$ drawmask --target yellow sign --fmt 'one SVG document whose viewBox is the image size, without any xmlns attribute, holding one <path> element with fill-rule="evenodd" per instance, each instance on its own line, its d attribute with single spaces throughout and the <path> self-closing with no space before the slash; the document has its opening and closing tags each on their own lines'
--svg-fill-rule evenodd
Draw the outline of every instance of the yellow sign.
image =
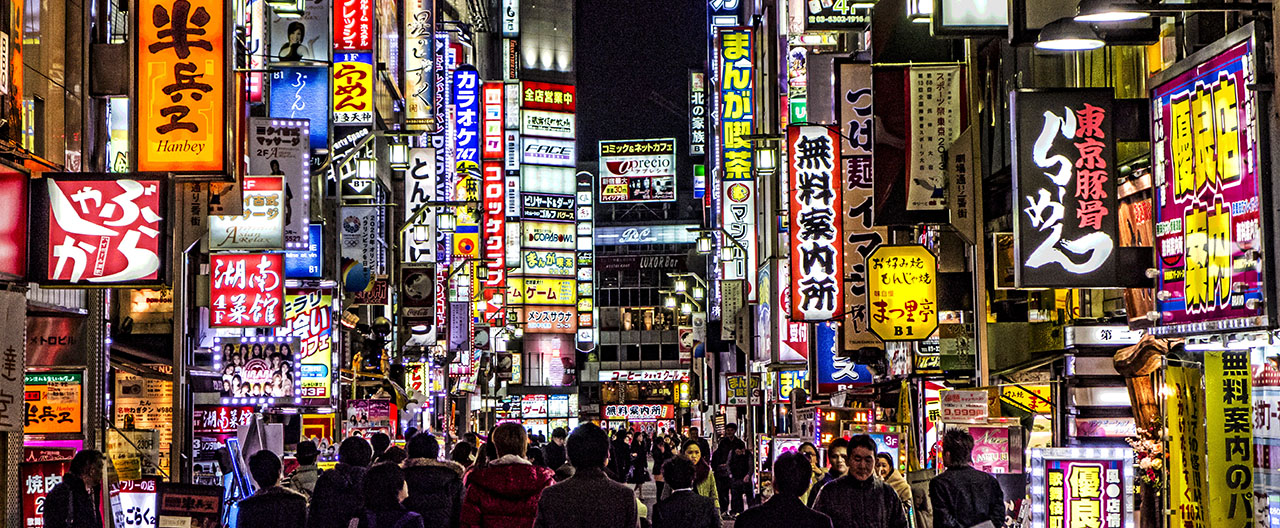
<svg viewBox="0 0 1280 528">
<path fill-rule="evenodd" d="M 1205 353 L 1205 402 L 1213 402 L 1213 412 L 1206 412 L 1207 476 L 1209 502 L 1207 526 L 1248 526 L 1253 524 L 1254 499 L 1253 494 L 1252 402 L 1249 351 L 1210 351 Z"/>
<path fill-rule="evenodd" d="M 225 12 L 224 0 L 140 0 L 135 7 L 138 28 L 136 117 L 137 131 L 137 171 L 208 173 L 225 171 L 226 118 L 228 103 L 225 99 L 225 23 L 232 17 Z"/>
<path fill-rule="evenodd" d="M 81 433 L 82 403 L 82 374 L 78 373 L 56 374 L 52 373 L 25 374 L 24 391 L 25 419 L 23 433 L 28 434 Z"/>
<path fill-rule="evenodd" d="M 1007 385 L 1000 388 L 1000 397 L 1002 401 L 1029 413 L 1036 414 L 1047 414 L 1053 411 L 1052 393 L 1051 386 L 1047 384 L 1020 384 L 1016 385 Z"/>
<path fill-rule="evenodd" d="M 1167 444 L 1167 467 L 1170 488 L 1169 503 L 1173 518 L 1170 526 L 1190 528 L 1205 528 L 1203 503 L 1204 481 L 1204 428 L 1201 422 L 1203 415 L 1200 383 L 1203 376 L 1198 369 L 1171 366 L 1166 369 L 1167 407 L 1166 424 L 1170 440 Z"/>
<path fill-rule="evenodd" d="M 875 249 L 867 259 L 867 309 L 870 329 L 884 341 L 924 340 L 938 327 L 936 281 L 937 271 L 936 258 L 923 246 L 882 246 Z"/>
<path fill-rule="evenodd" d="M 333 94 L 333 125 L 356 125 L 373 123 L 373 89 L 375 77 L 371 52 L 350 52 L 346 53 L 336 53 L 334 57 L 332 90 Z"/>
<path fill-rule="evenodd" d="M 576 281 L 572 279 L 534 278 L 508 278 L 507 299 L 509 304 L 552 305 L 572 306 L 576 304 Z"/>
<path fill-rule="evenodd" d="M 754 396 L 754 391 L 760 388 L 760 380 L 759 376 L 751 375 L 728 375 L 726 378 L 727 396 L 727 405 L 745 405 L 757 403 L 759 400 Z"/>
</svg>

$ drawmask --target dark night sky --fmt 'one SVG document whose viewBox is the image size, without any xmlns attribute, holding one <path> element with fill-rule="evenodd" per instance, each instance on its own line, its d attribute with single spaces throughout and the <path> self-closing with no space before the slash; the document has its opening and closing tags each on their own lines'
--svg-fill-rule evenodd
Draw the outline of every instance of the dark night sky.
<svg viewBox="0 0 1280 528">
<path fill-rule="evenodd" d="M 701 209 L 692 198 L 692 163 L 703 163 L 688 156 L 688 69 L 703 69 L 706 55 L 706 0 L 578 0 L 576 9 L 575 60 L 577 83 L 577 141 L 580 162 L 598 160 L 598 140 L 676 137 L 678 173 L 677 184 L 677 209 L 656 214 L 652 219 L 666 216 L 668 220 L 701 218 Z M 608 223 L 609 211 L 599 211 L 597 221 Z"/>
</svg>

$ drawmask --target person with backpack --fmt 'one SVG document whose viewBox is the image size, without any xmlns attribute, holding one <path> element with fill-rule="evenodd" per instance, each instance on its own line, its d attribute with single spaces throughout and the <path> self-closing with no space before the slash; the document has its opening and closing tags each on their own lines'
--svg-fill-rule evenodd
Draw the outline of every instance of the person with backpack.
<svg viewBox="0 0 1280 528">
<path fill-rule="evenodd" d="M 339 461 L 333 469 L 324 472 L 317 480 L 311 501 L 308 522 L 308 528 L 346 528 L 350 520 L 361 512 L 364 506 L 363 484 L 373 453 L 372 446 L 364 438 L 353 436 L 344 439 L 339 448 Z"/>
<path fill-rule="evenodd" d="M 423 518 L 417 513 L 409 510 L 402 503 L 408 496 L 408 489 L 403 471 L 398 464 L 389 461 L 374 465 L 365 475 L 363 486 L 364 510 L 360 516 L 351 520 L 348 524 L 348 528 L 424 528 Z"/>
</svg>

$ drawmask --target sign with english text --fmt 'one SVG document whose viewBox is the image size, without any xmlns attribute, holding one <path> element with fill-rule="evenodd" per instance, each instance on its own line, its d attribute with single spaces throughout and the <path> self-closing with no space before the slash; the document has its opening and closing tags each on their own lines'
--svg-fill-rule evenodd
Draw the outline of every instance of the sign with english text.
<svg viewBox="0 0 1280 528">
<path fill-rule="evenodd" d="M 647 139 L 645 140 L 601 141 L 599 145 L 599 202 L 604 203 L 625 203 L 671 201 L 676 199 L 676 178 L 675 139 Z"/>
<path fill-rule="evenodd" d="M 216 215 L 209 215 L 209 249 L 214 250 L 253 249 L 284 249 L 285 197 L 284 182 L 282 178 L 277 176 L 252 176 L 242 179 L 242 193 L 243 214 L 234 216 Z"/>
</svg>

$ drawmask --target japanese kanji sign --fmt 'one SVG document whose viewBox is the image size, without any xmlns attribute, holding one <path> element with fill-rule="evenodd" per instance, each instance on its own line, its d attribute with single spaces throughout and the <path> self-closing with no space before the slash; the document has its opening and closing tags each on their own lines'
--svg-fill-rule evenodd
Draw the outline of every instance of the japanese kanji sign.
<svg viewBox="0 0 1280 528">
<path fill-rule="evenodd" d="M 256 411 L 256 407 L 236 407 L 205 405 L 195 405 L 193 411 L 193 432 L 198 435 L 209 434 L 234 434 L 239 426 L 247 425 L 251 422 Z"/>
<path fill-rule="evenodd" d="M 1206 443 L 1203 373 L 1199 368 L 1172 366 L 1166 368 L 1164 394 L 1167 394 L 1165 422 L 1169 439 L 1164 446 L 1168 456 L 1166 466 L 1169 477 L 1169 508 L 1172 512 L 1172 525 L 1188 528 L 1206 528 L 1205 454 Z M 1254 427 L 1259 436 L 1274 436 L 1267 433 L 1275 425 L 1280 425 L 1273 416 L 1274 396 L 1253 399 Z M 1275 462 L 1262 462 L 1260 456 L 1259 471 L 1269 465 L 1274 467 Z M 1274 446 L 1261 447 L 1260 454 L 1273 452 Z M 1262 367 L 1258 373 L 1267 372 Z M 1275 460 L 1270 456 L 1265 457 L 1269 460 Z"/>
<path fill-rule="evenodd" d="M 17 292 L 6 291 L 0 293 L 0 321 L 3 321 L 2 334 L 0 334 L 0 431 L 22 433 L 24 424 L 23 417 L 24 386 L 25 350 L 27 323 L 27 306 L 25 294 Z"/>
<path fill-rule="evenodd" d="M 426 205 L 434 200 L 437 189 L 437 176 L 434 165 L 436 152 L 434 148 L 414 148 L 409 151 L 410 157 L 409 168 L 404 175 L 404 220 L 407 222 L 416 216 L 416 220 L 405 227 L 402 242 L 402 262 L 422 264 L 436 261 L 436 236 L 435 219 L 436 208 Z M 426 211 L 419 213 L 425 207 Z"/>
<path fill-rule="evenodd" d="M 375 79 L 372 52 L 348 52 L 346 53 L 335 53 L 333 71 L 333 120 L 335 125 L 367 125 L 373 123 L 373 88 Z"/>
<path fill-rule="evenodd" d="M 1031 450 L 1031 468 L 1032 526 L 1038 528 L 1121 528 L 1132 524 L 1133 452 L 1127 448 L 1050 448 Z"/>
<path fill-rule="evenodd" d="M 936 257 L 923 246 L 897 246 L 881 245 L 867 258 L 868 268 L 868 306 L 869 324 L 872 331 L 884 341 L 924 340 L 937 328 Z"/>
<path fill-rule="evenodd" d="M 1253 417 L 1251 399 L 1250 352 L 1246 350 L 1210 351 L 1205 353 L 1205 400 L 1212 408 L 1206 413 L 1207 453 L 1206 473 L 1208 488 L 1207 526 L 1248 526 L 1253 524 L 1254 487 L 1253 482 Z"/>
<path fill-rule="evenodd" d="M 1015 208 L 1015 284 L 1019 287 L 1094 287 L 1113 286 L 1116 281 L 1117 227 L 1115 139 L 1112 129 L 1112 97 L 1110 89 L 1064 89 L 1048 91 L 1016 91 L 1011 96 L 1012 122 L 1014 126 L 1012 141 Z"/>
<path fill-rule="evenodd" d="M 137 18 L 137 63 L 135 108 L 137 143 L 137 170 L 185 173 L 225 173 L 229 127 L 225 126 L 229 105 L 226 96 L 226 79 L 230 78 L 226 65 L 226 26 L 233 17 L 225 13 L 225 0 L 140 0 L 134 7 Z"/>
<path fill-rule="evenodd" d="M 283 253 L 256 253 L 252 254 L 214 254 L 210 256 L 211 299 L 210 327 L 276 327 L 284 324 L 284 282 Z"/>
<path fill-rule="evenodd" d="M 252 118 L 250 124 L 249 152 L 250 158 L 249 175 L 267 175 L 283 177 L 284 181 L 282 202 L 284 227 L 284 244 L 287 249 L 305 249 L 308 244 L 310 228 L 309 220 L 311 179 L 310 171 L 309 120 L 266 118 Z M 247 197 L 243 200 L 246 208 L 250 205 Z"/>
<path fill-rule="evenodd" d="M 483 138 L 482 155 L 483 159 L 503 159 L 505 146 L 504 139 L 504 85 L 500 82 L 485 82 L 482 88 L 483 108 L 483 125 L 482 130 Z"/>
<path fill-rule="evenodd" d="M 963 65 L 943 65 L 939 66 L 914 66 L 908 69 L 909 125 L 907 180 L 907 210 L 938 210 L 946 208 L 946 179 L 943 153 L 966 126 L 966 113 L 965 70 Z"/>
<path fill-rule="evenodd" d="M 24 398 L 25 416 L 23 432 L 27 434 L 81 433 L 82 403 L 82 386 L 83 374 L 78 373 L 29 373 L 25 375 L 24 386 Z"/>
<path fill-rule="evenodd" d="M 481 232 L 481 254 L 485 260 L 494 264 L 487 266 L 487 274 L 476 278 L 480 281 L 481 290 L 477 300 L 479 311 L 484 320 L 494 324 L 501 324 L 507 276 L 505 264 L 506 254 L 506 231 L 504 194 L 505 186 L 505 174 L 500 161 L 484 161 L 483 166 L 483 216 Z"/>
<path fill-rule="evenodd" d="M 44 503 L 47 495 L 54 487 L 62 482 L 63 475 L 70 472 L 70 460 L 62 460 L 31 462 L 24 462 L 19 464 L 19 480 L 22 492 L 22 501 L 21 508 L 23 522 L 22 526 L 34 528 L 45 526 L 44 519 Z"/>
<path fill-rule="evenodd" d="M 604 203 L 618 203 L 671 201 L 676 199 L 676 179 L 675 138 L 616 141 L 601 141 L 599 145 L 599 202 Z"/>
<path fill-rule="evenodd" d="M 1268 168 L 1260 164 L 1259 114 L 1257 94 L 1248 87 L 1257 82 L 1253 35 L 1247 31 L 1227 37 L 1226 45 L 1191 56 L 1152 82 L 1152 167 L 1155 178 L 1155 233 L 1158 270 L 1156 309 L 1162 316 L 1154 332 L 1165 334 L 1183 334 L 1227 328 L 1266 326 L 1264 241 L 1268 235 L 1261 213 L 1267 202 L 1260 183 L 1266 181 Z"/>
<path fill-rule="evenodd" d="M 814 389 L 817 394 L 828 394 L 848 389 L 855 386 L 871 384 L 874 380 L 872 373 L 866 365 L 854 362 L 852 358 L 842 356 L 841 351 L 838 325 L 832 321 L 814 324 L 814 360 L 816 364 Z"/>
<path fill-rule="evenodd" d="M 213 250 L 246 249 L 284 249 L 283 230 L 286 216 L 284 180 L 278 176 L 245 177 L 242 181 L 243 214 L 234 216 L 209 215 L 209 247 Z"/>
<path fill-rule="evenodd" d="M 689 129 L 690 133 L 689 146 L 689 155 L 694 156 L 706 155 L 708 119 L 707 110 L 706 76 L 704 72 L 692 70 L 688 73 L 690 77 L 689 90 Z"/>
<path fill-rule="evenodd" d="M 369 50 L 373 49 L 373 0 L 333 0 L 334 11 L 333 16 L 333 41 L 334 51 L 340 52 Z"/>
<path fill-rule="evenodd" d="M 576 110 L 575 93 L 575 87 L 571 85 L 555 84 L 542 82 L 522 81 L 522 90 L 521 107 L 524 108 L 572 113 Z"/>
<path fill-rule="evenodd" d="M 674 415 L 674 406 L 666 404 L 631 404 L 629 405 L 606 405 L 605 410 L 605 419 L 613 420 L 644 421 L 662 419 L 672 419 Z"/>
<path fill-rule="evenodd" d="M 576 304 L 576 281 L 571 279 L 536 278 L 525 277 L 508 279 L 507 300 L 510 304 L 528 304 L 572 306 Z"/>
<path fill-rule="evenodd" d="M 410 130 L 435 131 L 435 51 L 434 38 L 436 17 L 435 12 L 435 0 L 406 0 L 404 20 L 405 50 L 405 106 L 406 128 Z"/>
<path fill-rule="evenodd" d="M 790 319 L 797 321 L 825 321 L 841 317 L 845 310 L 843 295 L 844 269 L 841 161 L 839 157 L 840 139 L 834 131 L 822 126 L 794 126 L 788 128 L 787 141 L 790 184 L 791 298 Z"/>
<path fill-rule="evenodd" d="M 309 123 L 310 149 L 324 149 L 329 147 L 329 134 L 330 98 L 329 87 L 330 75 L 328 67 L 318 66 L 276 66 L 270 76 L 270 117 L 298 120 L 306 119 Z"/>
<path fill-rule="evenodd" d="M 522 306 L 511 310 L 514 322 L 522 324 L 525 333 L 549 333 L 574 334 L 578 328 L 577 321 L 577 311 L 572 307 L 546 306 Z"/>
<path fill-rule="evenodd" d="M 277 330 L 277 335 L 297 337 L 299 341 L 297 356 L 301 374 L 294 395 L 304 398 L 328 398 L 332 396 L 330 392 L 334 347 L 334 334 L 332 296 L 330 292 L 322 290 L 295 290 L 285 297 L 285 326 Z"/>
<path fill-rule="evenodd" d="M 745 280 L 747 301 L 756 301 L 757 239 L 755 225 L 756 186 L 753 180 L 753 151 L 751 143 L 743 137 L 752 133 L 754 118 L 754 98 L 753 34 L 749 28 L 725 28 L 718 31 L 717 54 L 719 63 L 720 139 L 718 146 L 721 152 L 720 173 L 722 180 L 720 223 L 737 244 L 722 239 L 721 245 L 732 248 L 726 258 L 721 259 L 721 277 L 725 280 Z"/>
<path fill-rule="evenodd" d="M 42 248 L 42 252 L 33 252 L 29 273 L 32 279 L 46 285 L 89 286 L 155 285 L 164 283 L 167 275 L 167 222 L 165 218 L 168 200 L 164 183 L 161 178 L 138 175 L 131 179 L 119 179 L 112 175 L 99 175 L 84 173 L 45 173 L 44 182 L 32 186 L 32 218 L 47 222 L 47 230 L 32 230 L 32 246 Z"/>
</svg>

